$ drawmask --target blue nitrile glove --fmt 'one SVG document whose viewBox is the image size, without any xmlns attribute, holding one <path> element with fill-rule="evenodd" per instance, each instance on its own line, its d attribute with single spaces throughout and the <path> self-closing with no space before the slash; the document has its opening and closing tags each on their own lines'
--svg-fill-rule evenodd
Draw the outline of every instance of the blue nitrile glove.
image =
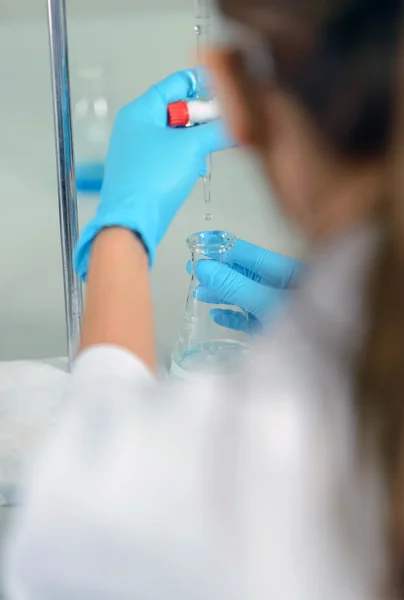
<svg viewBox="0 0 404 600">
<path fill-rule="evenodd" d="M 86 280 L 92 244 L 96 236 L 102 229 L 113 226 L 120 226 L 134 231 L 140 236 L 149 254 L 152 266 L 156 249 L 175 215 L 187 198 L 200 177 L 206 173 L 206 158 L 210 153 L 231 147 L 232 143 L 222 122 L 218 121 L 192 128 L 172 129 L 167 126 L 167 107 L 169 103 L 195 96 L 195 80 L 201 74 L 193 69 L 176 73 L 153 87 L 142 96 L 119 111 L 116 118 L 107 157 L 100 203 L 95 217 L 85 228 L 80 238 L 76 252 L 76 269 L 82 279 Z"/>
<path fill-rule="evenodd" d="M 211 315 L 215 322 L 224 327 L 256 333 L 260 331 L 266 324 L 276 308 L 285 301 L 286 290 L 297 286 L 302 269 L 302 263 L 241 240 L 238 240 L 234 248 L 226 253 L 222 258 L 220 263 L 214 260 L 200 260 L 196 266 L 196 276 L 200 283 L 196 291 L 198 300 L 212 304 L 229 304 L 237 306 L 245 310 L 249 315 L 249 323 L 241 313 L 224 309 L 212 309 Z M 190 262 L 186 267 L 190 271 Z"/>
</svg>

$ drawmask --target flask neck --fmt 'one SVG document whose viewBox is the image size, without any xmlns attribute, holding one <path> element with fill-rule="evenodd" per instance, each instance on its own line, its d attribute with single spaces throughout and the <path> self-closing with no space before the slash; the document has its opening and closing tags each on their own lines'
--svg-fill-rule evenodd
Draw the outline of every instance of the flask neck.
<svg viewBox="0 0 404 600">
<path fill-rule="evenodd" d="M 194 234 L 188 237 L 187 244 L 194 259 L 196 261 L 202 258 L 212 258 L 220 261 L 220 257 L 232 249 L 236 243 L 236 239 L 234 235 L 228 232 L 221 231 L 215 230 L 217 231 L 207 231 Z"/>
</svg>

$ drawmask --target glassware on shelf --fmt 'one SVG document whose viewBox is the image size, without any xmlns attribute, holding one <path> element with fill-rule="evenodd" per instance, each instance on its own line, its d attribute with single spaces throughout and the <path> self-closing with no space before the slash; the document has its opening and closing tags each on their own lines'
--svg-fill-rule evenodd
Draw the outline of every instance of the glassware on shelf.
<svg viewBox="0 0 404 600">
<path fill-rule="evenodd" d="M 76 185 L 78 193 L 99 193 L 102 185 L 105 159 L 108 147 L 111 130 L 110 109 L 106 88 L 105 74 L 101 65 L 96 67 L 80 68 L 74 74 L 72 85 L 73 99 L 73 130 L 75 150 Z"/>
<path fill-rule="evenodd" d="M 235 236 L 230 233 L 219 231 L 207 231 L 192 235 L 186 240 L 191 253 L 191 279 L 184 319 L 173 355 L 171 369 L 171 378 L 176 379 L 188 379 L 198 374 L 208 372 L 215 375 L 231 375 L 239 372 L 241 368 L 251 357 L 251 340 L 248 314 L 238 307 L 222 303 L 213 304 L 202 301 L 207 290 L 202 290 L 196 276 L 196 266 L 200 260 L 214 260 L 224 263 L 226 254 L 233 248 L 236 242 Z M 234 329 L 224 325 L 238 326 Z"/>
</svg>

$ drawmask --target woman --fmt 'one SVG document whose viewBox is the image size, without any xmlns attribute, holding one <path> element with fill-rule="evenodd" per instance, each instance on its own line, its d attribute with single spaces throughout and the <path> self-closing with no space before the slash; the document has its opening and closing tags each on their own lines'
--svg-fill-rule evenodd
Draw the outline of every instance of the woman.
<svg viewBox="0 0 404 600">
<path fill-rule="evenodd" d="M 220 7 L 227 23 L 227 46 L 212 50 L 209 61 L 233 137 L 257 152 L 286 212 L 310 238 L 314 251 L 294 300 L 263 341 L 252 369 L 234 381 L 205 381 L 184 388 L 166 387 L 155 381 L 156 357 L 148 272 L 157 246 L 203 170 L 206 156 L 231 144 L 223 124 L 216 123 L 189 130 L 171 130 L 166 127 L 167 104 L 192 94 L 192 77 L 182 72 L 171 77 L 119 112 L 111 140 L 100 207 L 94 220 L 84 231 L 77 251 L 77 269 L 89 282 L 81 346 L 69 392 L 70 408 L 54 440 L 46 447 L 19 523 L 11 542 L 5 570 L 9 597 L 15 599 L 254 598 L 285 600 L 404 598 L 401 451 L 404 340 L 401 199 L 391 191 L 390 150 L 398 67 L 400 5 L 394 0 L 290 0 L 221 0 Z M 238 263 L 262 277 L 259 284 L 284 284 L 293 276 L 294 263 L 254 250 L 249 260 L 240 248 Z M 211 263 L 200 277 L 203 285 L 223 300 L 237 291 L 232 282 L 241 272 Z M 262 320 L 270 293 L 259 287 L 264 299 L 255 315 Z M 270 271 L 262 272 L 264 256 Z"/>
</svg>

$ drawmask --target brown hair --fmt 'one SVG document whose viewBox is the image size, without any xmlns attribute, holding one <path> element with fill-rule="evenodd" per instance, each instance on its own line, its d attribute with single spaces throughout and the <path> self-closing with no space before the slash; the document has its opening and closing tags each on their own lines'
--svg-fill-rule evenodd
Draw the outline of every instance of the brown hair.
<svg viewBox="0 0 404 600">
<path fill-rule="evenodd" d="M 387 486 L 389 503 L 388 540 L 391 556 L 391 581 L 393 597 L 404 598 L 404 410 L 404 218 L 402 192 L 404 184 L 403 175 L 403 152 L 404 114 L 401 105 L 404 90 L 399 90 L 397 101 L 398 128 L 393 151 L 391 176 L 392 186 L 384 217 L 384 237 L 371 278 L 369 292 L 369 306 L 370 326 L 359 366 L 357 403 L 364 442 L 370 441 L 375 445 L 381 459 Z M 403 84 L 400 74 L 397 78 L 401 89 Z M 402 68 L 403 64 L 399 59 L 397 66 Z"/>
<path fill-rule="evenodd" d="M 247 22 L 258 29 L 274 60 L 277 83 L 287 89 L 302 103 L 340 157 L 361 161 L 387 156 L 391 151 L 393 126 L 396 122 L 396 98 L 404 99 L 404 94 L 397 94 L 399 39 L 401 0 L 254 0 L 220 0 L 221 9 L 229 16 Z M 360 439 L 364 448 L 371 444 L 382 464 L 390 501 L 389 541 L 391 552 L 391 578 L 394 595 L 404 600 L 404 447 L 404 298 L 404 207 L 401 200 L 402 176 L 401 169 L 391 177 L 395 184 L 389 198 L 385 198 L 382 219 L 383 237 L 371 278 L 368 299 L 369 328 L 358 367 L 356 402 Z M 248 63 L 240 65 L 240 93 L 247 94 L 245 81 L 248 77 Z M 276 31 L 267 27 L 271 13 L 276 16 Z M 404 140 L 401 134 L 397 146 L 404 149 Z M 404 119 L 399 130 L 404 130 Z M 300 28 L 300 37 L 295 24 Z"/>
</svg>

